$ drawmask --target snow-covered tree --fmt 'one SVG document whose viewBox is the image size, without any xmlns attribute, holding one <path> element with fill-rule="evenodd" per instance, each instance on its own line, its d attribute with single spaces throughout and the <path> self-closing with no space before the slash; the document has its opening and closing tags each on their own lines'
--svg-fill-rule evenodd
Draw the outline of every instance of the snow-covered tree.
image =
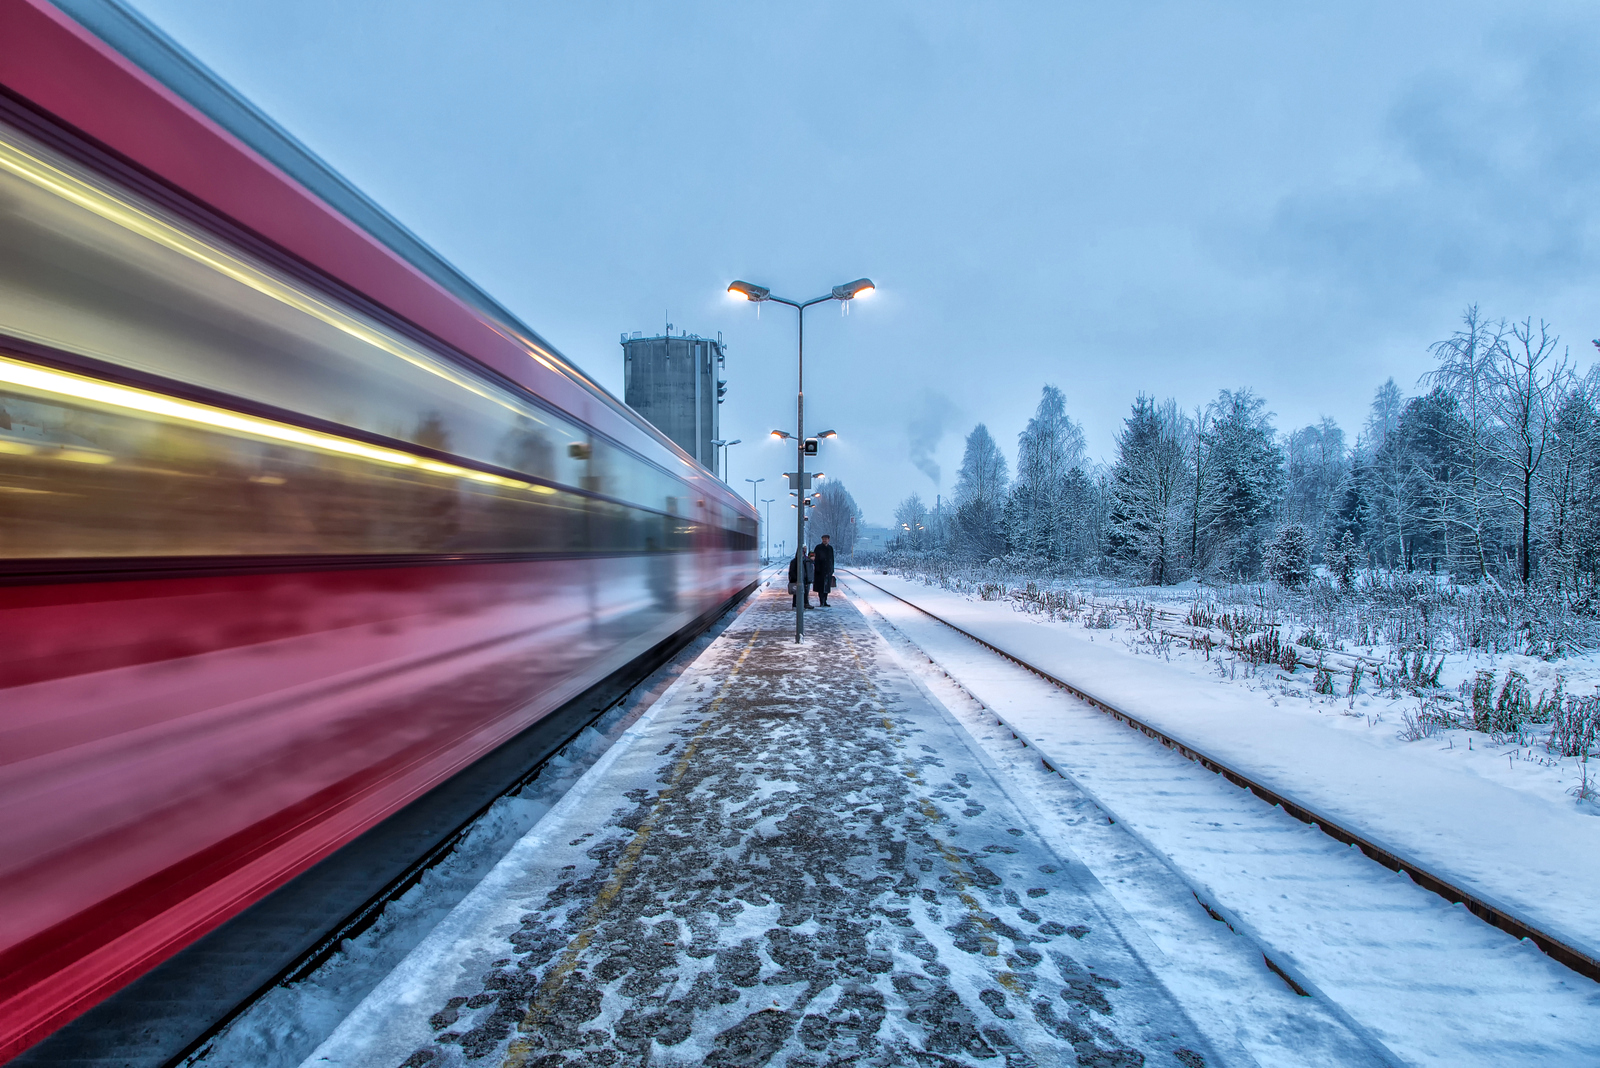
<svg viewBox="0 0 1600 1068">
<path fill-rule="evenodd" d="M 911 550 L 921 550 L 929 547 L 931 539 L 928 527 L 928 511 L 919 494 L 913 492 L 900 502 L 895 511 L 895 528 L 894 535 L 900 548 Z"/>
<path fill-rule="evenodd" d="M 1447 389 L 1456 398 L 1462 420 L 1454 445 L 1463 470 L 1450 489 L 1450 522 L 1459 526 L 1464 553 L 1478 577 L 1488 577 L 1497 521 L 1494 494 L 1496 475 L 1492 446 L 1495 433 L 1490 369 L 1503 345 L 1505 324 L 1486 322 L 1475 304 L 1463 311 L 1462 327 L 1449 338 L 1430 347 L 1440 365 L 1423 377 Z"/>
<path fill-rule="evenodd" d="M 1404 550 L 1406 566 L 1434 571 L 1452 568 L 1453 534 L 1458 526 L 1452 519 L 1456 509 L 1455 486 L 1464 468 L 1454 446 L 1465 430 L 1456 399 L 1446 390 L 1437 386 L 1427 394 L 1408 400 L 1402 415 L 1400 435 L 1405 463 L 1409 470 L 1408 488 L 1413 498 L 1407 509 L 1412 519 L 1412 534 Z"/>
<path fill-rule="evenodd" d="M 1003 510 L 1009 480 L 1006 459 L 984 424 L 979 423 L 968 436 L 954 492 L 954 516 L 950 524 L 951 542 L 957 551 L 984 559 L 1002 555 L 1006 550 Z"/>
<path fill-rule="evenodd" d="M 1035 415 L 1019 437 L 1017 476 L 1007 510 L 1008 538 L 1014 551 L 1056 560 L 1064 559 L 1072 523 L 1067 501 L 1068 476 L 1074 468 L 1085 467 L 1085 445 L 1082 430 L 1065 412 L 1065 397 L 1057 387 L 1046 385 Z"/>
<path fill-rule="evenodd" d="M 1510 506 L 1517 529 L 1516 542 L 1520 582 L 1529 584 L 1532 574 L 1533 527 L 1536 504 L 1536 488 L 1551 439 L 1556 412 L 1571 377 L 1566 357 L 1557 353 L 1559 341 L 1542 321 L 1536 329 L 1530 319 L 1511 326 L 1509 339 L 1503 342 L 1498 357 L 1490 363 L 1490 402 L 1499 431 L 1496 435 L 1501 496 Z"/>
<path fill-rule="evenodd" d="M 1415 474 L 1401 429 L 1404 398 L 1391 377 L 1375 393 L 1359 448 L 1363 455 L 1363 490 L 1366 506 L 1366 545 L 1377 563 L 1386 567 L 1406 567 L 1408 540 L 1413 533 L 1412 505 L 1415 497 Z"/>
<path fill-rule="evenodd" d="M 1288 522 L 1301 522 L 1315 533 L 1325 533 L 1342 484 L 1349 470 L 1350 461 L 1343 431 L 1334 420 L 1325 417 L 1315 424 L 1306 426 L 1289 434 L 1286 443 L 1286 481 L 1284 519 Z"/>
<path fill-rule="evenodd" d="M 1141 579 L 1160 586 L 1174 580 L 1182 541 L 1184 495 L 1189 483 L 1189 423 L 1173 400 L 1158 405 L 1144 394 L 1139 394 L 1117 440 L 1118 456 L 1111 473 L 1111 510 L 1107 538 L 1108 556 L 1138 568 Z"/>
<path fill-rule="evenodd" d="M 1280 585 L 1290 589 L 1297 589 L 1304 586 L 1311 578 L 1312 535 L 1306 527 L 1298 523 L 1291 523 L 1281 527 L 1265 550 L 1265 563 L 1267 572 L 1272 579 Z"/>
<path fill-rule="evenodd" d="M 831 543 L 839 557 L 848 558 L 853 552 L 861 521 L 862 514 L 853 497 L 842 482 L 827 479 L 820 491 L 821 497 L 812 508 L 808 526 L 808 536 L 815 545 L 823 535 L 830 535 Z"/>
<path fill-rule="evenodd" d="M 1268 522 L 1282 497 L 1282 458 L 1264 401 L 1247 388 L 1221 391 L 1211 406 L 1204 446 L 1210 471 L 1209 492 L 1201 508 L 1214 549 L 1211 557 L 1226 573 L 1239 579 L 1259 575 L 1264 538 Z"/>
<path fill-rule="evenodd" d="M 1348 589 L 1353 585 L 1355 573 L 1360 565 L 1361 556 L 1359 547 L 1353 534 L 1346 530 L 1337 540 L 1330 538 L 1325 544 L 1323 550 L 1324 562 L 1330 573 L 1342 588 Z"/>
<path fill-rule="evenodd" d="M 1589 378 L 1567 393 L 1553 421 L 1551 445 L 1541 484 L 1543 512 L 1540 534 L 1551 579 L 1576 594 L 1594 588 L 1600 577 L 1600 410 L 1594 402 L 1598 385 L 1594 371 Z"/>
</svg>

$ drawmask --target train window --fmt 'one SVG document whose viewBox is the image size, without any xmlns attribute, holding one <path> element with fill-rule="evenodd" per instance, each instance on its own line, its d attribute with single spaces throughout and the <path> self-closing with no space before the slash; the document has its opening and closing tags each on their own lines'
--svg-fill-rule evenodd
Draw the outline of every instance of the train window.
<svg viewBox="0 0 1600 1068">
<path fill-rule="evenodd" d="M 7 126 L 0 125 L 0 334 L 198 386 L 656 509 L 682 485 L 675 477 L 629 452 L 593 439 L 581 425 L 419 346 L 403 335 L 158 208 Z"/>
</svg>

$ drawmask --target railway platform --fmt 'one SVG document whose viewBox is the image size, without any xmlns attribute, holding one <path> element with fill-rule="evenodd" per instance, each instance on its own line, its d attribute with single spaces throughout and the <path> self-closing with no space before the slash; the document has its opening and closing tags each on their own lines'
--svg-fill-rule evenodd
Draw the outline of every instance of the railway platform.
<svg viewBox="0 0 1600 1068">
<path fill-rule="evenodd" d="M 1152 970 L 1152 945 L 1080 860 L 1040 834 L 956 721 L 922 690 L 848 599 L 808 614 L 806 642 L 796 645 L 788 597 L 767 588 L 593 769 L 305 1062 L 309 1065 L 369 1066 L 690 1064 L 803 1066 L 833 1064 L 1198 1066 L 1230 1063 Z"/>
</svg>

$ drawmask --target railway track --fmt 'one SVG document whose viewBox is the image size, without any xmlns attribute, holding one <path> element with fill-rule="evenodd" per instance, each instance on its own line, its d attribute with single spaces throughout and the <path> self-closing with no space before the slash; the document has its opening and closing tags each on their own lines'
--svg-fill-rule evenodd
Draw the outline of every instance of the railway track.
<svg viewBox="0 0 1600 1068">
<path fill-rule="evenodd" d="M 909 607 L 1053 685 L 1121 723 L 1157 741 L 1174 752 L 1194 762 L 1341 843 L 1359 848 L 1364 855 L 1389 869 L 1409 876 L 1414 883 L 1454 904 L 1461 904 L 1483 921 L 1519 939 L 1527 939 L 1555 961 L 1590 980 L 1600 981 L 1600 960 L 1555 935 L 1538 928 L 1509 909 L 1459 885 L 1420 864 L 1397 849 L 1384 845 L 1270 786 L 1261 783 L 1246 772 L 1125 711 L 1112 702 L 1012 653 L 874 582 L 854 569 L 844 572 L 852 578 Z M 1030 744 L 1025 734 L 996 712 L 995 717 L 1025 744 Z M 1043 756 L 1040 761 L 1051 770 L 1060 772 Z"/>
</svg>

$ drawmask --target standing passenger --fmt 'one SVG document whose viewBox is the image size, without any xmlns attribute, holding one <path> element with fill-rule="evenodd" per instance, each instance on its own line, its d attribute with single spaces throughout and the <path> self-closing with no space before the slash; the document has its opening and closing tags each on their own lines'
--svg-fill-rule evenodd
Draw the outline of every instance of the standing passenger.
<svg viewBox="0 0 1600 1068">
<path fill-rule="evenodd" d="M 797 576 L 796 560 L 791 558 L 789 565 L 789 588 L 798 606 L 803 596 L 805 608 L 811 608 L 809 594 L 814 574 L 814 554 L 808 553 L 805 560 L 804 578 L 802 582 Z"/>
<path fill-rule="evenodd" d="M 815 550 L 814 587 L 818 594 L 820 607 L 828 607 L 828 591 L 833 582 L 835 554 L 828 535 L 823 535 Z"/>
</svg>

